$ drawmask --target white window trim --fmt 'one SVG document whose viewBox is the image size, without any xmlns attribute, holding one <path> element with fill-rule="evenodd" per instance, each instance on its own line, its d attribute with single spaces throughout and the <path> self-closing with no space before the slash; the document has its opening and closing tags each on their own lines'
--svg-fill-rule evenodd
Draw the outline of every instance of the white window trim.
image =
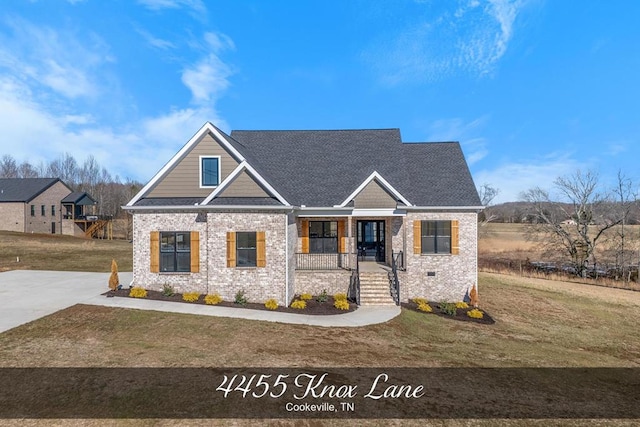
<svg viewBox="0 0 640 427">
<path fill-rule="evenodd" d="M 199 188 L 206 189 L 211 189 L 215 188 L 219 186 L 221 181 L 221 156 L 217 155 L 199 155 Z M 202 184 L 202 180 L 203 170 L 202 163 L 203 159 L 211 159 L 214 158 L 218 160 L 218 173 L 217 180 L 218 184 L 211 186 L 206 186 Z"/>
</svg>

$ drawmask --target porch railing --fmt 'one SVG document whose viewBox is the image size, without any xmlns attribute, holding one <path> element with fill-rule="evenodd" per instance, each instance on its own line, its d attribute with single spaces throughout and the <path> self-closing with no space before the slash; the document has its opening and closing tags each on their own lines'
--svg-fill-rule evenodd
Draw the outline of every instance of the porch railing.
<svg viewBox="0 0 640 427">
<path fill-rule="evenodd" d="M 347 295 L 348 300 L 354 302 L 358 305 L 360 305 L 360 289 L 359 268 L 359 264 L 358 257 L 355 257 L 355 268 L 352 273 L 348 290 Z"/>
<path fill-rule="evenodd" d="M 357 261 L 356 254 L 346 253 L 296 253 L 296 270 L 338 270 L 343 269 L 350 270 L 354 268 Z"/>
<path fill-rule="evenodd" d="M 392 297 L 397 305 L 400 305 L 400 284 L 397 273 L 399 266 L 398 262 L 403 260 L 403 254 L 401 250 L 399 253 L 392 252 L 392 265 L 390 281 L 390 292 Z"/>
</svg>

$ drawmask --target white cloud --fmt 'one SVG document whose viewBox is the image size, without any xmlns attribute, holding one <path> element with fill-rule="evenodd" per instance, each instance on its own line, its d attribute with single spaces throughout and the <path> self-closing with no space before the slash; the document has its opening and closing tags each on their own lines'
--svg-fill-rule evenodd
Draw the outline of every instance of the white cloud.
<svg viewBox="0 0 640 427">
<path fill-rule="evenodd" d="M 176 151 L 208 120 L 225 130 L 229 128 L 215 108 L 216 103 L 229 84 L 230 68 L 219 58 L 218 53 L 234 48 L 232 40 L 223 35 L 206 33 L 196 49 L 197 59 L 183 70 L 182 79 L 193 95 L 192 105 L 171 108 L 165 113 L 139 118 L 113 126 L 101 117 L 86 113 L 78 107 L 77 97 L 90 96 L 94 84 L 90 72 L 95 68 L 100 78 L 102 58 L 87 57 L 87 70 L 68 68 L 70 57 L 82 58 L 89 48 L 70 36 L 48 29 L 39 29 L 23 21 L 25 31 L 13 39 L 5 38 L 12 43 L 0 45 L 0 155 L 10 154 L 19 162 L 26 161 L 36 164 L 54 159 L 64 152 L 70 152 L 81 164 L 90 154 L 112 174 L 144 181 L 149 180 Z M 14 46 L 31 46 L 37 51 L 32 54 L 13 51 Z M 32 46 L 41 39 L 47 35 L 52 39 L 44 46 Z M 81 52 L 74 54 L 64 52 L 76 48 Z M 178 80 L 168 84 L 180 85 Z M 94 40 L 84 40 L 90 45 Z M 104 94 L 97 92 L 98 99 Z"/>
<path fill-rule="evenodd" d="M 148 44 L 157 49 L 164 50 L 175 49 L 176 45 L 170 41 L 159 38 L 154 36 L 147 31 L 140 29 L 135 30 L 146 40 Z"/>
<path fill-rule="evenodd" d="M 182 74 L 182 82 L 188 87 L 192 94 L 193 101 L 197 104 L 209 104 L 216 101 L 220 95 L 229 85 L 229 78 L 233 73 L 232 69 L 220 59 L 219 55 L 222 51 L 235 48 L 231 39 L 224 35 L 212 33 L 206 33 L 204 38 L 205 40 L 204 49 L 206 53 L 201 59 L 185 68 Z"/>
<path fill-rule="evenodd" d="M 460 118 L 444 119 L 437 120 L 431 124 L 427 140 L 432 141 L 459 141 L 463 148 L 468 163 L 472 165 L 487 156 L 489 152 L 485 138 L 480 136 L 481 129 L 489 119 L 486 115 L 467 122 Z"/>
<path fill-rule="evenodd" d="M 476 185 L 487 183 L 501 190 L 493 203 L 500 203 L 520 200 L 521 193 L 532 188 L 537 187 L 551 191 L 553 190 L 553 181 L 560 176 L 564 176 L 573 173 L 579 169 L 587 170 L 591 165 L 572 157 L 572 153 L 552 153 L 544 157 L 504 163 L 491 170 L 481 170 L 473 174 Z"/>
<path fill-rule="evenodd" d="M 204 14 L 207 10 L 205 4 L 200 0 L 138 0 L 138 3 L 146 7 L 151 10 L 157 11 L 167 9 L 180 9 L 184 8 L 189 9 L 196 13 L 200 14 Z"/>
<path fill-rule="evenodd" d="M 428 13 L 407 24 L 393 35 L 384 34 L 385 40 L 376 40 L 374 45 L 365 51 L 364 56 L 375 68 L 383 82 L 393 85 L 406 81 L 436 81 L 460 73 L 467 73 L 480 76 L 490 74 L 504 54 L 513 35 L 515 21 L 524 4 L 523 0 L 462 0 L 455 3 L 446 3 L 453 6 L 436 14 Z M 424 8 L 430 12 L 430 5 L 425 3 Z"/>
<path fill-rule="evenodd" d="M 106 63 L 112 61 L 112 57 L 108 54 L 108 48 L 96 34 L 80 37 L 72 33 L 55 30 L 47 27 L 37 26 L 18 18 L 14 18 L 6 23 L 7 28 L 12 31 L 10 35 L 0 36 L 0 73 L 16 76 L 29 81 L 33 87 L 40 85 L 45 89 L 67 98 L 94 97 L 100 92 L 100 82 L 95 80 L 96 70 Z"/>
</svg>

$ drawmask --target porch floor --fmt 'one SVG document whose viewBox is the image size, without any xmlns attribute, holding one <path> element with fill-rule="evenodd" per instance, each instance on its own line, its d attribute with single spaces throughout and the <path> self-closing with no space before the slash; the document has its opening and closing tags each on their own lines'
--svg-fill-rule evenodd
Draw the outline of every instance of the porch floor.
<svg viewBox="0 0 640 427">
<path fill-rule="evenodd" d="M 376 262 L 370 261 L 359 261 L 359 272 L 387 272 L 391 271 L 391 267 L 388 266 L 383 263 Z"/>
</svg>

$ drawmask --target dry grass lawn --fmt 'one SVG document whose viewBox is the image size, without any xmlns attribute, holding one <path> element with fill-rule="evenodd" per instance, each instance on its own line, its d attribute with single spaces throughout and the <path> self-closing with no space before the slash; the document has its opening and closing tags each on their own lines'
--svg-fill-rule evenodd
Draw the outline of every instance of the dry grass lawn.
<svg viewBox="0 0 640 427">
<path fill-rule="evenodd" d="M 640 367 L 640 332 L 637 327 L 637 314 L 640 307 L 640 293 L 589 286 L 588 292 L 582 292 L 577 284 L 533 280 L 488 274 L 480 274 L 481 304 L 498 322 L 490 326 L 456 321 L 404 310 L 399 317 L 385 324 L 359 328 L 323 328 L 252 321 L 79 305 L 0 334 L 0 366 L 39 367 L 43 366 L 194 367 L 302 367 L 315 366 L 338 367 L 378 367 L 387 366 L 420 367 L 444 366 L 449 367 Z"/>
<path fill-rule="evenodd" d="M 404 310 L 400 316 L 385 324 L 359 328 L 320 328 L 252 321 L 79 305 L 0 334 L 0 366 L 5 367 L 290 367 L 427 367 L 438 366 L 459 367 L 640 367 L 640 332 L 637 327 L 637 314 L 640 307 L 640 293 L 622 290 L 592 287 L 571 283 L 545 281 L 490 274 L 480 274 L 481 304 L 498 322 L 491 326 L 462 322 Z M 516 425 L 553 426 L 635 426 L 635 420 L 407 420 L 352 420 L 351 425 L 509 426 Z M 111 422 L 104 420 L 61 420 L 58 425 L 174 425 L 228 425 L 230 420 L 134 420 Z M 345 420 L 262 420 L 261 424 L 280 425 L 345 425 Z M 257 420 L 234 420 L 233 425 L 254 425 Z M 49 425 L 50 420 L 27 420 L 30 425 Z M 24 420 L 14 420 L 6 424 L 24 425 Z"/>
<path fill-rule="evenodd" d="M 116 259 L 120 271 L 132 271 L 132 245 L 128 241 L 118 240 L 111 241 L 45 234 L 29 234 L 0 231 L 0 271 L 15 270 L 44 270 L 110 272 L 111 260 Z"/>
</svg>

